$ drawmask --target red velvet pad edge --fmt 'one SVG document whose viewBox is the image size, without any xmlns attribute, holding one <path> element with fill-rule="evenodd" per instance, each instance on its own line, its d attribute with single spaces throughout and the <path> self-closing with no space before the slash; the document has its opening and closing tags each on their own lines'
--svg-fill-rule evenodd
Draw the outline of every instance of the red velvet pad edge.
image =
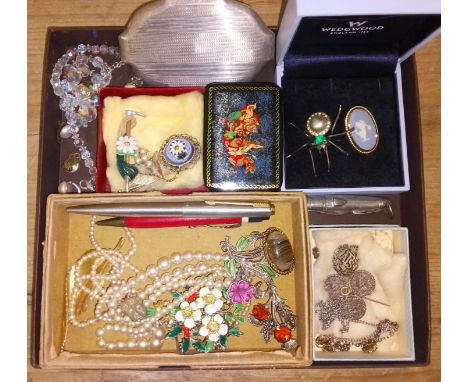
<svg viewBox="0 0 468 382">
<path fill-rule="evenodd" d="M 203 94 L 205 93 L 205 87 L 174 87 L 152 88 L 124 88 L 106 87 L 101 90 L 99 94 L 98 121 L 97 159 L 96 188 L 96 193 L 111 193 L 110 185 L 106 176 L 107 161 L 106 156 L 106 147 L 103 139 L 102 130 L 102 122 L 104 99 L 109 96 L 118 96 L 122 98 L 126 98 L 138 95 L 151 95 L 174 96 L 194 91 L 197 91 Z M 193 192 L 204 192 L 209 190 L 204 186 L 196 188 L 184 188 L 173 190 L 160 191 L 164 194 L 189 194 Z"/>
</svg>

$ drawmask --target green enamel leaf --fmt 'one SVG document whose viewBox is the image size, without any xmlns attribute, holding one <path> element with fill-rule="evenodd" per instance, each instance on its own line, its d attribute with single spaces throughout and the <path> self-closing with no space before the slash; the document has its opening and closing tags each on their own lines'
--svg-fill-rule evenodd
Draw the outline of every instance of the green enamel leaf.
<svg viewBox="0 0 468 382">
<path fill-rule="evenodd" d="M 236 269 L 237 269 L 235 261 L 232 259 L 230 260 L 229 261 L 230 265 L 231 275 L 234 277 L 236 273 Z"/>
<path fill-rule="evenodd" d="M 240 336 L 240 331 L 239 329 L 235 327 L 231 327 L 228 332 L 231 335 L 236 336 Z"/>
<path fill-rule="evenodd" d="M 219 341 L 220 345 L 225 348 L 227 347 L 227 336 L 220 336 Z"/>
<path fill-rule="evenodd" d="M 148 307 L 147 309 L 146 307 L 146 315 L 147 317 L 151 317 L 155 316 L 156 312 L 156 310 L 157 309 L 153 308 Z"/>
<path fill-rule="evenodd" d="M 228 118 L 229 122 L 232 122 L 240 118 L 242 115 L 241 111 L 236 111 L 231 113 L 230 113 L 227 118 Z"/>
<path fill-rule="evenodd" d="M 238 316 L 237 315 L 236 320 L 240 322 L 244 322 L 244 320 L 245 322 L 244 317 L 240 316 Z"/>
<path fill-rule="evenodd" d="M 238 315 L 239 314 L 243 311 L 244 307 L 243 304 L 237 304 L 235 310 L 234 309 L 234 314 Z"/>
<path fill-rule="evenodd" d="M 250 245 L 251 242 L 249 238 L 245 236 L 241 236 L 243 237 L 240 237 L 236 244 L 236 249 L 239 251 L 243 251 L 247 249 Z"/>
<path fill-rule="evenodd" d="M 167 337 L 168 338 L 173 338 L 177 337 L 177 335 L 181 333 L 182 329 L 181 326 L 177 326 L 172 329 L 172 330 L 168 332 Z"/>
<path fill-rule="evenodd" d="M 275 277 L 276 275 L 276 274 L 270 266 L 266 264 L 261 264 L 261 268 L 271 277 Z"/>
<path fill-rule="evenodd" d="M 189 349 L 190 341 L 189 339 L 184 338 L 182 341 L 182 351 L 183 353 L 187 353 L 188 349 Z"/>
<path fill-rule="evenodd" d="M 225 269 L 229 276 L 234 277 L 236 273 L 236 265 L 234 260 L 226 260 L 224 264 Z"/>
<path fill-rule="evenodd" d="M 125 162 L 125 159 L 124 161 L 125 156 L 119 155 L 117 155 L 117 167 L 120 174 L 123 178 L 127 177 L 131 180 L 132 180 L 137 176 L 139 172 L 137 168 Z"/>
<path fill-rule="evenodd" d="M 234 139 L 236 136 L 236 132 L 234 131 L 229 131 L 225 133 L 225 137 L 229 139 Z"/>
<path fill-rule="evenodd" d="M 214 348 L 214 343 L 212 341 L 208 341 L 205 346 L 205 352 L 211 352 Z"/>
<path fill-rule="evenodd" d="M 228 296 L 227 291 L 228 291 L 227 287 L 223 287 L 222 290 L 223 297 L 227 300 L 228 300 Z"/>
<path fill-rule="evenodd" d="M 229 314 L 225 314 L 225 318 L 227 322 L 232 323 L 234 322 L 234 318 L 230 315 Z"/>
<path fill-rule="evenodd" d="M 193 345 L 194 348 L 199 352 L 205 352 L 205 347 L 201 341 L 196 341 Z"/>
<path fill-rule="evenodd" d="M 175 298 L 179 298 L 180 296 L 181 295 L 177 292 L 172 292 L 172 297 Z"/>
</svg>

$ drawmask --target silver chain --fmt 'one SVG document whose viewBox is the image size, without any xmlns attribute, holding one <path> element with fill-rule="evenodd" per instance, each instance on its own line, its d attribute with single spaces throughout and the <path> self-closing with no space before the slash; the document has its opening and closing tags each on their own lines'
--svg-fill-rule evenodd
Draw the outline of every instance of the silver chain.
<svg viewBox="0 0 468 382">
<path fill-rule="evenodd" d="M 123 61 L 118 61 L 120 62 L 116 62 L 109 67 L 111 71 L 112 71 L 125 65 L 126 63 Z"/>
</svg>

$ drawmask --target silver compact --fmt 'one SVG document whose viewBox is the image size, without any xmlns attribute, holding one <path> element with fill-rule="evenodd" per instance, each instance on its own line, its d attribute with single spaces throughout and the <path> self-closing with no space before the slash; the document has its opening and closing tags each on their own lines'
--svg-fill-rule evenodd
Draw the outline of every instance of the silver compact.
<svg viewBox="0 0 468 382">
<path fill-rule="evenodd" d="M 122 59 L 131 65 L 147 86 L 203 86 L 212 82 L 242 82 L 254 80 L 268 62 L 274 62 L 275 42 L 274 34 L 251 8 L 238 2 L 229 0 L 159 0 L 148 3 L 136 10 L 128 22 L 126 28 L 119 37 Z"/>
</svg>

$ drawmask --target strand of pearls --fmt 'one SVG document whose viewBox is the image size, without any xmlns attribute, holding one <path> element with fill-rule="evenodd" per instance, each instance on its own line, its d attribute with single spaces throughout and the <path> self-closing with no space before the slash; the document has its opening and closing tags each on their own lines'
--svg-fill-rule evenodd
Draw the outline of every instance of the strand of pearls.
<svg viewBox="0 0 468 382">
<path fill-rule="evenodd" d="M 166 334 L 165 330 L 161 326 L 161 321 L 170 314 L 171 310 L 178 306 L 191 295 L 204 287 L 221 287 L 230 283 L 223 267 L 219 266 L 207 267 L 205 264 L 201 263 L 194 266 L 189 265 L 185 268 L 196 268 L 180 275 L 185 278 L 189 273 L 193 274 L 186 280 L 186 284 L 191 286 L 177 298 L 173 299 L 170 303 L 163 307 L 156 308 L 154 316 L 144 318 L 138 321 L 133 321 L 127 316 L 122 314 L 122 310 L 118 306 L 114 309 L 110 309 L 102 315 L 104 321 L 115 323 L 113 324 L 108 324 L 96 331 L 98 346 L 111 350 L 116 348 L 121 349 L 132 349 L 137 347 L 143 349 L 148 347 L 157 348 L 161 346 Z M 153 283 L 146 287 L 144 291 L 138 293 L 138 297 L 144 299 L 151 295 L 156 302 L 157 298 L 155 295 L 161 295 L 174 289 L 163 288 L 155 293 L 150 295 L 155 284 L 161 283 L 161 279 L 156 279 Z M 107 332 L 118 332 L 126 335 L 131 338 L 128 341 L 106 342 L 104 338 Z M 109 305 L 114 306 L 115 302 L 115 294 L 113 294 Z M 207 278 L 195 278 L 208 273 Z M 128 284 L 121 287 L 124 290 L 128 290 Z M 148 302 L 147 298 L 144 302 Z"/>
<path fill-rule="evenodd" d="M 128 229 L 124 228 L 125 235 L 131 246 L 129 252 L 125 255 L 118 251 L 110 249 L 104 249 L 100 247 L 95 238 L 95 228 L 96 216 L 93 216 L 90 223 L 89 239 L 94 249 L 83 256 L 76 262 L 72 275 L 74 283 L 69 302 L 69 320 L 72 325 L 79 327 L 85 327 L 94 323 L 101 318 L 95 315 L 94 317 L 82 322 L 77 319 L 75 314 L 77 297 L 81 293 L 86 293 L 91 298 L 99 300 L 106 292 L 106 285 L 122 284 L 121 278 L 126 270 L 136 273 L 140 271 L 128 261 L 136 252 L 136 242 Z M 105 262 L 110 263 L 112 267 L 110 273 L 104 274 L 97 274 L 97 268 Z M 93 261 L 90 273 L 83 272 L 82 268 L 88 261 Z"/>
<path fill-rule="evenodd" d="M 160 258 L 157 265 L 149 265 L 143 272 L 128 261 L 136 252 L 136 243 L 129 229 L 124 228 L 125 235 L 132 246 L 126 255 L 118 251 L 100 247 L 95 238 L 95 228 L 96 218 L 94 215 L 90 223 L 89 237 L 94 249 L 78 260 L 73 271 L 74 284 L 69 301 L 69 322 L 74 326 L 83 328 L 101 322 L 107 324 L 96 331 L 98 346 L 108 349 L 160 348 L 166 333 L 161 324 L 175 307 L 179 305 L 191 295 L 204 287 L 220 288 L 229 286 L 232 281 L 221 264 L 230 257 L 226 255 L 205 253 L 176 253 L 169 257 Z M 162 307 L 155 307 L 153 316 L 148 316 L 133 321 L 120 307 L 120 302 L 127 297 L 134 296 L 141 300 L 144 307 L 148 308 L 162 301 L 168 301 L 162 297 L 181 288 L 187 289 L 176 298 L 169 297 L 173 300 Z M 81 322 L 76 318 L 76 301 L 80 293 L 87 293 L 89 297 L 97 300 L 93 317 Z M 117 332 L 130 338 L 126 341 L 109 342 L 104 339 L 107 332 Z M 110 271 L 104 274 L 99 273 L 98 268 L 107 262 L 111 265 Z M 85 264 L 92 261 L 90 273 L 86 273 L 82 271 Z M 122 279 L 124 272 L 134 273 L 126 280 Z M 184 268 L 177 267 L 182 263 L 187 264 Z"/>
</svg>

